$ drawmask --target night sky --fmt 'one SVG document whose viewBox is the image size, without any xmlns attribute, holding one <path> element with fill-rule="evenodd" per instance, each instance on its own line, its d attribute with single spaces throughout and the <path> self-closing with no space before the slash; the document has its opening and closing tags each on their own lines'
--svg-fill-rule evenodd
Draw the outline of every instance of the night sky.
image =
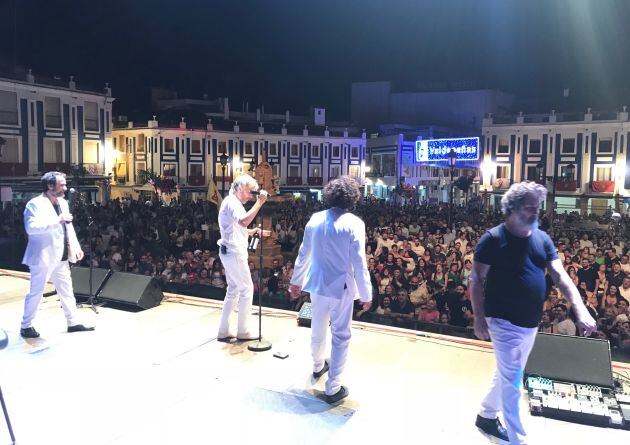
<svg viewBox="0 0 630 445">
<path fill-rule="evenodd" d="M 14 61 L 39 73 L 65 78 L 74 73 L 76 79 L 98 87 L 108 80 L 117 99 L 117 112 L 144 108 L 149 86 L 160 86 L 178 90 L 181 96 L 199 97 L 206 92 L 210 97 L 229 96 L 233 107 L 240 110 L 241 100 L 249 100 L 250 110 L 264 104 L 267 112 L 282 112 L 287 108 L 301 115 L 312 105 L 325 106 L 334 119 L 348 119 L 351 81 L 393 80 L 401 90 L 455 81 L 512 92 L 535 109 L 537 99 L 560 94 L 563 87 L 570 87 L 574 103 L 615 109 L 630 102 L 630 20 L 630 0 L 323 0 L 224 0 L 125 0 L 100 1 L 86 0 L 0 0 L 0 58 L 6 71 Z"/>
</svg>

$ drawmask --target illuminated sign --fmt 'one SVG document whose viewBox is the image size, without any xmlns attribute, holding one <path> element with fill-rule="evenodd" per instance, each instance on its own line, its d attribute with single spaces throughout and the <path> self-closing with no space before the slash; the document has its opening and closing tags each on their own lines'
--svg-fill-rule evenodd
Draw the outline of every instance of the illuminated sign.
<svg viewBox="0 0 630 445">
<path fill-rule="evenodd" d="M 456 154 L 456 160 L 461 161 L 471 161 L 479 159 L 479 137 L 472 137 L 470 138 L 438 139 L 422 140 L 416 141 L 415 154 L 415 162 L 432 162 L 447 161 L 450 151 L 454 150 Z"/>
</svg>

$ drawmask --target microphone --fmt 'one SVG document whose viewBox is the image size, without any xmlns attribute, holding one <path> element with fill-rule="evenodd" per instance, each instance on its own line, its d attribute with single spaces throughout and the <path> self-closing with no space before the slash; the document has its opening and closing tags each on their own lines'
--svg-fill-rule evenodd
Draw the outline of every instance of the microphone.
<svg viewBox="0 0 630 445">
<path fill-rule="evenodd" d="M 69 207 L 73 207 L 72 206 L 74 202 L 76 191 L 74 188 L 70 188 L 68 191 L 68 201 Z"/>
<path fill-rule="evenodd" d="M 251 191 L 251 194 L 255 196 L 263 194 L 263 195 L 267 195 L 268 193 L 264 190 L 260 190 L 258 191 Z"/>
</svg>

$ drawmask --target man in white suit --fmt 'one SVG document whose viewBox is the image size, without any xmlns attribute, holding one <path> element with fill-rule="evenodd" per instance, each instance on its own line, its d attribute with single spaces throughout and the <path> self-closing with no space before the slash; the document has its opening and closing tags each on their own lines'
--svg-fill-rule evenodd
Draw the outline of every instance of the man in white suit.
<svg viewBox="0 0 630 445">
<path fill-rule="evenodd" d="M 37 338 L 39 334 L 32 325 L 47 281 L 52 281 L 59 295 L 68 326 L 68 332 L 91 331 L 95 327 L 87 327 L 78 322 L 77 311 L 68 261 L 76 262 L 84 258 L 72 224 L 73 217 L 70 213 L 67 201 L 63 198 L 67 189 L 65 175 L 59 172 L 47 172 L 41 179 L 43 193 L 28 202 L 24 212 L 24 225 L 29 239 L 22 263 L 29 267 L 31 276 L 29 290 L 25 297 L 24 315 L 21 324 L 21 336 L 25 338 Z"/>
<path fill-rule="evenodd" d="M 304 237 L 295 265 L 290 287 L 292 300 L 298 298 L 302 290 L 309 292 L 312 304 L 312 327 L 311 349 L 313 361 L 313 377 L 318 378 L 328 371 L 329 377 L 326 383 L 325 394 L 328 403 L 335 403 L 348 396 L 348 389 L 341 385 L 341 376 L 345 366 L 351 334 L 351 323 L 353 311 L 353 302 L 356 296 L 362 301 L 364 311 L 371 307 L 372 289 L 365 254 L 365 223 L 350 212 L 361 197 L 356 181 L 350 177 L 344 176 L 327 184 L 323 192 L 324 202 L 328 209 L 314 214 L 306 226 Z M 326 334 L 330 322 L 331 327 L 332 343 L 330 362 L 325 360 Z"/>
</svg>

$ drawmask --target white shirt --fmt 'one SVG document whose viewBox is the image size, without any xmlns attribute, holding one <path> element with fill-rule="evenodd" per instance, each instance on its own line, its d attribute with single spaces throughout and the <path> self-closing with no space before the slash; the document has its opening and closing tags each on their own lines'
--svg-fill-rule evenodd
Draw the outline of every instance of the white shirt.
<svg viewBox="0 0 630 445">
<path fill-rule="evenodd" d="M 240 251 L 240 253 L 246 253 L 248 244 L 248 233 L 246 227 L 241 226 L 239 221 L 245 217 L 246 211 L 243 205 L 235 195 L 231 194 L 223 200 L 220 209 L 218 219 L 220 228 L 221 238 L 217 243 L 221 246 L 225 246 L 230 253 L 230 250 Z"/>
</svg>

